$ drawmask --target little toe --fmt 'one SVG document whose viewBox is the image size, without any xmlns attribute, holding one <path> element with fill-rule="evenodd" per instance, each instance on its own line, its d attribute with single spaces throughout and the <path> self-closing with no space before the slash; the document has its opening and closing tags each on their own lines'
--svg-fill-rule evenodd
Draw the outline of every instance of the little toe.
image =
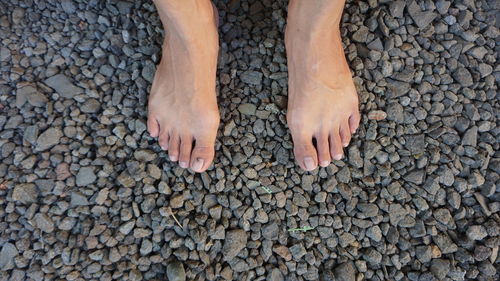
<svg viewBox="0 0 500 281">
<path fill-rule="evenodd" d="M 332 158 L 336 160 L 340 160 L 342 158 L 343 152 L 340 135 L 339 134 L 339 129 L 335 129 L 331 132 L 330 137 L 330 151 Z"/>
<path fill-rule="evenodd" d="M 359 127 L 360 119 L 360 114 L 358 110 L 356 108 L 356 110 L 349 118 L 349 125 L 351 134 L 354 134 L 358 128 Z"/>
<path fill-rule="evenodd" d="M 319 165 L 322 167 L 326 167 L 330 164 L 331 160 L 330 149 L 329 147 L 328 136 L 327 134 L 322 134 L 321 136 L 317 137 L 316 138 L 316 144 L 318 155 Z"/>
<path fill-rule="evenodd" d="M 309 138 L 303 137 L 297 138 L 294 142 L 294 152 L 296 159 L 299 164 L 301 168 L 307 171 L 311 171 L 315 169 L 318 165 L 317 152 L 313 145 L 312 140 L 312 136 Z"/>
<path fill-rule="evenodd" d="M 340 137 L 342 144 L 343 147 L 347 147 L 349 145 L 351 138 L 350 126 L 349 125 L 347 121 L 340 126 Z"/>
<path fill-rule="evenodd" d="M 180 151 L 179 160 L 179 166 L 182 168 L 188 168 L 190 163 L 191 153 L 193 145 L 193 138 L 190 136 L 185 136 L 181 137 Z"/>
<path fill-rule="evenodd" d="M 161 130 L 158 140 L 158 142 L 162 150 L 168 150 L 169 142 L 169 134 L 168 130 Z"/>
<path fill-rule="evenodd" d="M 179 159 L 180 147 L 180 139 L 178 135 L 174 133 L 175 134 L 170 135 L 169 140 L 168 147 L 169 151 L 168 153 L 170 160 L 175 162 L 176 161 Z"/>
<path fill-rule="evenodd" d="M 190 166 L 193 171 L 200 173 L 205 171 L 209 167 L 213 160 L 214 156 L 214 141 L 209 139 L 201 138 L 196 138 L 194 147 L 191 156 Z"/>
<path fill-rule="evenodd" d="M 157 138 L 160 132 L 160 127 L 158 122 L 156 118 L 151 115 L 149 115 L 147 121 L 147 127 L 148 131 L 152 138 L 153 137 Z"/>
</svg>

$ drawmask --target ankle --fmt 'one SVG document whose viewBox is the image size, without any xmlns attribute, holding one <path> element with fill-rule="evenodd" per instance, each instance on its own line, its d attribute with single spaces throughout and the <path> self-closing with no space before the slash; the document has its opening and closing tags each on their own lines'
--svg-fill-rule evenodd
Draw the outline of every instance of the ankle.
<svg viewBox="0 0 500 281">
<path fill-rule="evenodd" d="M 333 1 L 331 0 L 317 0 L 313 1 L 291 0 L 288 8 L 287 27 L 285 33 L 285 37 L 293 37 L 297 36 L 302 37 L 305 39 L 322 37 L 329 34 L 333 31 L 339 32 L 340 28 L 340 23 L 343 11 L 344 1 L 340 0 Z"/>
</svg>

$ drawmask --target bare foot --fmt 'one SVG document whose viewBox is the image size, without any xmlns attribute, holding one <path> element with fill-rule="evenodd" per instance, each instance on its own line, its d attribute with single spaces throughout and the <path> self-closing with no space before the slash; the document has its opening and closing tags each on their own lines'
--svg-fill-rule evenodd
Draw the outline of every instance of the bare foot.
<svg viewBox="0 0 500 281">
<path fill-rule="evenodd" d="M 216 134 L 219 123 L 219 114 L 216 100 L 215 85 L 215 80 L 218 49 L 218 38 L 214 12 L 211 2 L 207 0 L 198 1 L 156 0 L 156 5 L 165 29 L 165 40 L 163 46 L 161 63 L 157 67 L 148 103 L 148 130 L 152 137 L 157 137 L 162 149 L 167 150 L 171 161 L 179 161 L 179 165 L 183 168 L 190 168 L 196 172 L 204 172 L 210 165 L 214 156 L 214 146 Z"/>
<path fill-rule="evenodd" d="M 349 67 L 346 60 L 341 42 L 339 25 L 343 7 L 343 1 L 336 1 L 324 0 L 310 1 L 290 0 L 288 19 L 285 41 L 288 59 L 289 79 L 289 95 L 287 120 L 290 128 L 294 144 L 294 151 L 295 157 L 301 168 L 308 171 L 313 170 L 319 165 L 323 167 L 328 166 L 332 159 L 339 160 L 343 157 L 343 148 L 349 144 L 351 137 L 358 127 L 360 119 L 358 107 L 358 98 Z"/>
</svg>

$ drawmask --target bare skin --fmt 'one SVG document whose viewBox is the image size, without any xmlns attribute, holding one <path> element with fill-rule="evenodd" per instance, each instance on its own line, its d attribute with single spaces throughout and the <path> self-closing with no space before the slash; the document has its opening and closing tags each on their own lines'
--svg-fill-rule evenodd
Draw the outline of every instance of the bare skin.
<svg viewBox="0 0 500 281">
<path fill-rule="evenodd" d="M 219 121 L 219 115 L 216 98 L 215 85 L 218 48 L 218 37 L 214 10 L 209 0 L 155 0 L 154 2 L 158 10 L 165 32 L 161 61 L 156 71 L 148 102 L 148 131 L 152 137 L 157 137 L 161 148 L 167 151 L 171 161 L 179 161 L 179 165 L 183 168 L 189 168 L 196 172 L 203 172 L 209 167 L 213 160 L 215 139 Z"/>
<path fill-rule="evenodd" d="M 294 144 L 294 152 L 296 160 L 301 168 L 308 171 L 314 170 L 318 165 L 325 167 L 329 165 L 332 160 L 340 160 L 343 156 L 343 147 L 348 146 L 352 135 L 358 127 L 360 119 L 358 107 L 358 98 L 350 70 L 343 51 L 339 27 L 344 4 L 344 0 L 317 0 L 313 1 L 291 0 L 288 11 L 288 21 L 285 38 L 288 61 L 289 77 L 288 112 L 287 119 L 291 132 Z"/>
</svg>

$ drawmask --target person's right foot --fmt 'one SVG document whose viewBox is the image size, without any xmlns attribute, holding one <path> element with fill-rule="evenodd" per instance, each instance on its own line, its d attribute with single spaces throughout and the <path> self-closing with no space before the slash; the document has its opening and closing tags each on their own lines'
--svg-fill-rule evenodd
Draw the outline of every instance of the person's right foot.
<svg viewBox="0 0 500 281">
<path fill-rule="evenodd" d="M 167 150 L 171 161 L 179 161 L 179 165 L 183 168 L 190 168 L 196 172 L 204 172 L 210 165 L 214 156 L 214 146 L 216 134 L 219 123 L 219 114 L 216 100 L 215 85 L 218 48 L 218 37 L 214 10 L 210 1 L 176 1 L 155 0 L 165 31 L 165 38 L 163 46 L 161 61 L 156 71 L 148 102 L 148 131 L 152 137 L 157 137 L 162 149 Z"/>
</svg>

